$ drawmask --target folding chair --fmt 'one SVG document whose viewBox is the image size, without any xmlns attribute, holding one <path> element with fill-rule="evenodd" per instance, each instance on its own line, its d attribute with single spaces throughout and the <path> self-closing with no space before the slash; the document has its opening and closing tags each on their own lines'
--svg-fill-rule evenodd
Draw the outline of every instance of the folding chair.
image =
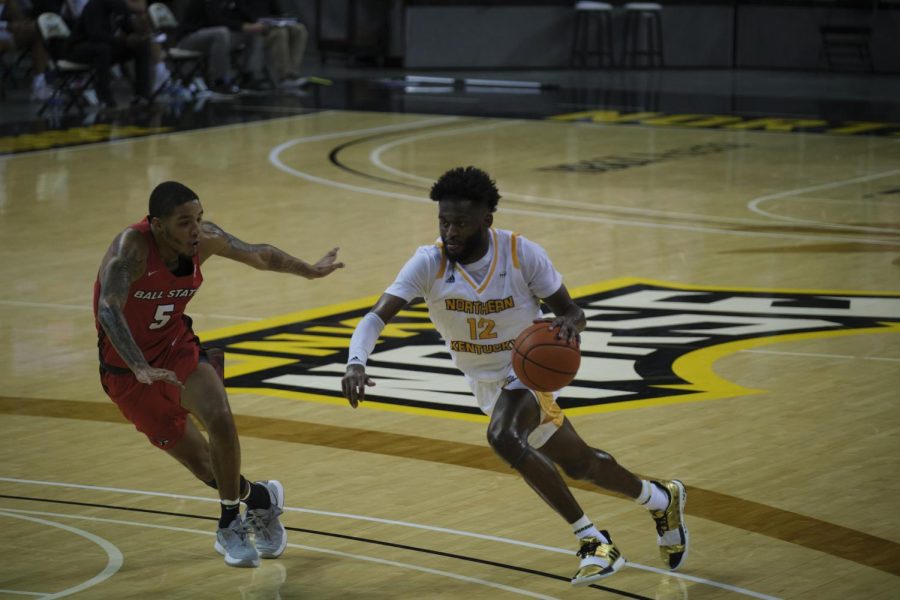
<svg viewBox="0 0 900 600">
<path fill-rule="evenodd" d="M 16 75 L 16 71 L 23 66 L 25 59 L 29 57 L 32 49 L 30 47 L 17 50 L 15 59 L 8 65 L 4 56 L 0 58 L 0 70 L 2 70 L 2 77 L 0 77 L 0 98 L 5 97 L 5 87 L 8 82 L 14 86 L 16 86 L 18 82 Z M 30 66 L 25 71 L 24 75 L 27 76 L 30 71 Z"/>
<path fill-rule="evenodd" d="M 168 6 L 162 3 L 153 3 L 148 6 L 148 12 L 151 23 L 155 31 L 165 35 L 165 39 L 162 43 L 170 70 L 170 76 L 169 81 L 176 81 L 194 97 L 202 90 L 193 90 L 191 84 L 197 76 L 202 77 L 206 69 L 206 58 L 203 52 L 177 48 L 172 46 L 170 42 L 172 35 L 178 27 L 178 21 Z M 160 93 L 166 86 L 161 84 L 154 93 L 154 97 Z"/>
<path fill-rule="evenodd" d="M 42 115 L 49 106 L 60 100 L 66 102 L 63 112 L 67 111 L 74 105 L 78 106 L 79 111 L 82 111 L 87 103 L 83 96 L 84 90 L 93 83 L 95 73 L 92 65 L 72 62 L 61 58 L 66 42 L 72 33 L 61 16 L 55 13 L 45 12 L 39 16 L 37 22 L 42 42 L 49 53 L 48 70 L 49 80 L 53 89 L 51 96 L 44 102 L 38 111 L 38 115 Z M 74 85 L 80 78 L 79 85 Z"/>
</svg>

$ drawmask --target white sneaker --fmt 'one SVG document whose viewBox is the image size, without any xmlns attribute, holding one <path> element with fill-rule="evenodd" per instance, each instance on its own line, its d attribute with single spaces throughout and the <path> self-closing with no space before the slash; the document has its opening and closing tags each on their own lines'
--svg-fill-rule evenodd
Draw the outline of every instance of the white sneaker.
<svg viewBox="0 0 900 600">
<path fill-rule="evenodd" d="M 305 86 L 309 83 L 309 78 L 305 77 L 299 77 L 293 79 L 289 78 L 282 80 L 278 85 L 279 88 L 293 88 Z"/>
<path fill-rule="evenodd" d="M 218 529 L 214 549 L 225 558 L 226 565 L 237 567 L 259 567 L 259 554 L 250 537 L 250 531 L 240 518 L 235 518 L 228 527 Z"/>
<path fill-rule="evenodd" d="M 42 79 L 40 80 L 35 80 L 32 85 L 31 90 L 31 98 L 33 101 L 44 102 L 52 96 L 53 90 L 46 82 L 47 81 Z"/>
<path fill-rule="evenodd" d="M 266 509 L 248 509 L 244 517 L 245 522 L 255 536 L 257 550 L 262 558 L 277 558 L 283 553 L 287 543 L 286 530 L 279 520 L 279 516 L 283 513 L 284 501 L 284 490 L 282 484 L 276 480 L 255 482 L 264 485 L 268 490 L 272 506 Z"/>
<path fill-rule="evenodd" d="M 585 537 L 580 540 L 581 546 L 577 554 L 581 560 L 579 569 L 570 582 L 575 586 L 586 586 L 600 579 L 613 575 L 625 565 L 626 561 L 614 544 L 606 531 L 600 531 L 610 542 L 605 544 L 601 539 L 594 537 Z"/>
<path fill-rule="evenodd" d="M 665 510 L 649 511 L 656 525 L 659 549 L 662 560 L 670 570 L 674 571 L 680 568 L 687 559 L 689 548 L 689 533 L 684 520 L 684 509 L 687 495 L 686 490 L 682 482 L 678 480 L 653 480 L 650 485 L 657 485 L 666 491 L 670 499 L 669 506 Z"/>
</svg>

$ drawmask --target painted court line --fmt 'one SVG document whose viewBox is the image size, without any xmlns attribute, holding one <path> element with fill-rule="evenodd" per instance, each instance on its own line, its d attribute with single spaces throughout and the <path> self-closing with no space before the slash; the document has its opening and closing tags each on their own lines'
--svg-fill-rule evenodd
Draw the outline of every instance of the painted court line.
<svg viewBox="0 0 900 600">
<path fill-rule="evenodd" d="M 809 357 L 833 359 L 856 359 L 895 362 L 900 362 L 900 358 L 865 356 L 819 353 L 795 352 L 767 350 L 751 350 L 742 350 L 742 352 L 751 353 Z"/>
<path fill-rule="evenodd" d="M 900 174 L 900 170 L 894 170 L 845 180 L 826 183 L 760 196 L 749 201 L 747 207 L 750 211 L 773 219 L 839 229 L 846 229 L 865 232 L 898 233 L 897 229 L 889 228 L 856 226 L 839 224 L 822 221 L 792 217 L 765 210 L 759 207 L 764 203 L 776 199 L 784 199 L 806 193 L 837 188 L 856 183 L 861 183 L 889 177 Z"/>
<path fill-rule="evenodd" d="M 900 240 L 880 239 L 865 237 L 855 237 L 751 231 L 695 225 L 656 222 L 554 212 L 511 208 L 497 209 L 504 213 L 567 221 L 588 222 L 699 233 L 711 233 L 756 238 L 798 239 L 808 240 L 895 246 L 900 246 Z M 365 186 L 350 184 L 319 176 L 291 167 L 281 159 L 281 154 L 286 150 L 296 145 L 325 139 L 329 137 L 343 137 L 353 134 L 362 135 L 384 131 L 399 131 L 423 127 L 434 124 L 452 122 L 453 119 L 431 119 L 397 125 L 377 127 L 297 138 L 283 143 L 273 148 L 269 154 L 269 161 L 276 168 L 293 176 L 318 184 L 371 196 L 378 196 L 419 203 L 432 203 L 424 194 L 420 196 L 388 191 Z M 531 196 L 534 201 L 541 197 Z"/>
<path fill-rule="evenodd" d="M 545 595 L 514 587 L 456 573 L 434 569 L 406 563 L 362 555 L 353 554 L 300 544 L 288 543 L 287 546 L 298 549 L 391 566 L 449 578 L 497 589 L 524 596 L 546 600 L 556 600 L 555 597 Z M 49 512 L 15 509 L 1 509 L 1 515 L 54 525 L 67 530 L 80 532 L 90 539 L 97 537 L 83 531 L 53 522 L 12 513 L 20 513 L 49 516 L 128 526 L 166 530 L 176 532 L 213 536 L 215 532 L 186 528 L 112 519 Z M 46 598 L 59 598 L 85 589 L 96 577 L 83 584 L 55 594 L 44 596 Z M 96 586 L 101 580 L 90 584 Z M 112 575 L 110 572 L 104 579 Z"/>
<path fill-rule="evenodd" d="M 759 225 L 768 224 L 769 220 L 761 220 L 677 212 L 675 211 L 623 206 L 596 202 L 584 202 L 522 194 L 506 190 L 502 194 L 503 198 L 514 198 L 524 203 L 542 206 L 550 205 L 561 208 L 571 208 L 596 212 L 607 212 L 664 218 L 675 217 L 729 225 Z M 410 179 L 429 186 L 434 182 L 430 179 L 389 166 L 381 157 L 388 150 L 418 141 L 462 133 L 529 123 L 528 121 L 511 121 L 482 124 L 445 131 L 430 132 L 407 136 L 388 142 L 377 147 L 369 153 L 369 161 L 379 169 L 396 176 Z"/>
<path fill-rule="evenodd" d="M 573 555 L 571 550 L 471 532 L 402 521 L 352 514 L 284 506 L 285 511 L 298 512 L 393 525 L 465 537 L 481 539 L 518 546 L 531 548 L 560 554 Z M 219 501 L 213 498 L 103 486 L 13 478 L 0 476 L 1 482 L 112 492 L 135 495 L 152 496 L 215 503 Z M 672 572 L 629 561 L 627 567 L 660 574 L 701 584 L 764 600 L 779 600 L 779 598 L 732 585 L 676 572 Z"/>
<path fill-rule="evenodd" d="M 123 565 L 124 559 L 118 548 L 107 540 L 83 530 L 56 522 L 34 517 L 30 517 L 20 513 L 38 514 L 50 516 L 67 517 L 68 515 L 49 513 L 44 513 L 36 511 L 23 511 L 15 509 L 1 509 L 0 516 L 25 520 L 61 529 L 85 538 L 99 545 L 107 553 L 107 563 L 102 571 L 93 577 L 79 584 L 58 592 L 42 595 L 42 597 L 49 600 L 68 596 L 82 591 L 97 585 L 112 577 Z"/>
</svg>

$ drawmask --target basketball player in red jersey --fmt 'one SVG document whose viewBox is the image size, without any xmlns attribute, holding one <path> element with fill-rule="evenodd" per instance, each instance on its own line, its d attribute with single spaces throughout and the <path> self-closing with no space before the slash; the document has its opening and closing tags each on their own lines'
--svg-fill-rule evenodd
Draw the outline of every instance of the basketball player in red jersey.
<svg viewBox="0 0 900 600">
<path fill-rule="evenodd" d="M 215 548 L 230 566 L 257 567 L 261 558 L 277 558 L 287 544 L 286 532 L 278 519 L 284 505 L 284 489 L 278 481 L 248 482 L 240 473 L 240 444 L 222 380 L 222 352 L 202 349 L 184 309 L 202 283 L 201 264 L 215 254 L 263 270 L 282 272 L 313 279 L 326 276 L 345 265 L 336 261 L 337 247 L 312 265 L 267 244 L 247 244 L 202 218 L 203 209 L 196 193 L 180 183 L 169 181 L 158 185 L 150 195 L 148 217 L 124 230 L 115 238 L 103 258 L 94 287 L 94 310 L 100 354 L 100 375 L 103 388 L 128 420 L 154 444 L 175 458 L 203 482 L 219 491 L 221 511 Z M 208 441 L 187 416 L 188 412 L 198 418 L 208 432 Z M 238 510 L 242 499 L 248 507 L 243 519 Z"/>
<path fill-rule="evenodd" d="M 430 198 L 437 202 L 441 243 L 420 247 L 367 315 L 358 323 L 350 342 L 348 363 L 342 382 L 343 394 L 354 408 L 364 399 L 365 387 L 376 384 L 366 373 L 365 364 L 386 324 L 413 298 L 424 297 L 430 318 L 445 341 L 454 364 L 464 373 L 481 411 L 491 416 L 486 437 L 496 453 L 523 477 L 529 486 L 552 508 L 569 523 L 578 540 L 580 565 L 570 583 L 581 587 L 616 573 L 626 561 L 605 530 L 599 530 L 584 512 L 558 472 L 557 464 L 572 478 L 589 481 L 602 488 L 625 495 L 648 509 L 656 524 L 657 542 L 663 561 L 671 571 L 680 568 L 687 557 L 689 540 L 684 520 L 685 488 L 679 480 L 641 480 L 607 453 L 588 445 L 563 415 L 552 394 L 531 390 L 514 375 L 509 348 L 520 332 L 537 321 L 543 321 L 561 337 L 573 341 L 586 326 L 585 312 L 575 304 L 545 251 L 535 243 L 509 231 L 493 228 L 493 215 L 500 197 L 494 181 L 482 170 L 470 166 L 444 172 L 431 189 Z M 556 318 L 543 318 L 539 297 L 551 308 Z"/>
</svg>

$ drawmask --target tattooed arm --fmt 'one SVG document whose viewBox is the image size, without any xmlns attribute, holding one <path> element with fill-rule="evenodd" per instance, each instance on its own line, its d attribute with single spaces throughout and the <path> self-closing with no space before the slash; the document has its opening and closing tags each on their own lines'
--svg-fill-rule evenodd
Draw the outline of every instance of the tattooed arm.
<svg viewBox="0 0 900 600">
<path fill-rule="evenodd" d="M 310 279 L 323 277 L 344 266 L 342 262 L 336 262 L 338 248 L 334 248 L 312 265 L 268 244 L 249 244 L 226 232 L 212 222 L 206 221 L 201 224 L 200 257 L 202 262 L 211 255 L 222 256 L 248 265 L 257 269 L 294 274 Z"/>
<path fill-rule="evenodd" d="M 148 384 L 161 380 L 171 384 L 183 387 L 174 372 L 152 367 L 148 364 L 129 329 L 123 310 L 128 297 L 131 284 L 143 275 L 146 267 L 148 248 L 143 236 L 135 230 L 129 229 L 120 234 L 112 243 L 101 264 L 99 276 L 101 286 L 98 302 L 98 319 L 108 338 L 120 356 L 132 371 L 140 383 Z"/>
</svg>

